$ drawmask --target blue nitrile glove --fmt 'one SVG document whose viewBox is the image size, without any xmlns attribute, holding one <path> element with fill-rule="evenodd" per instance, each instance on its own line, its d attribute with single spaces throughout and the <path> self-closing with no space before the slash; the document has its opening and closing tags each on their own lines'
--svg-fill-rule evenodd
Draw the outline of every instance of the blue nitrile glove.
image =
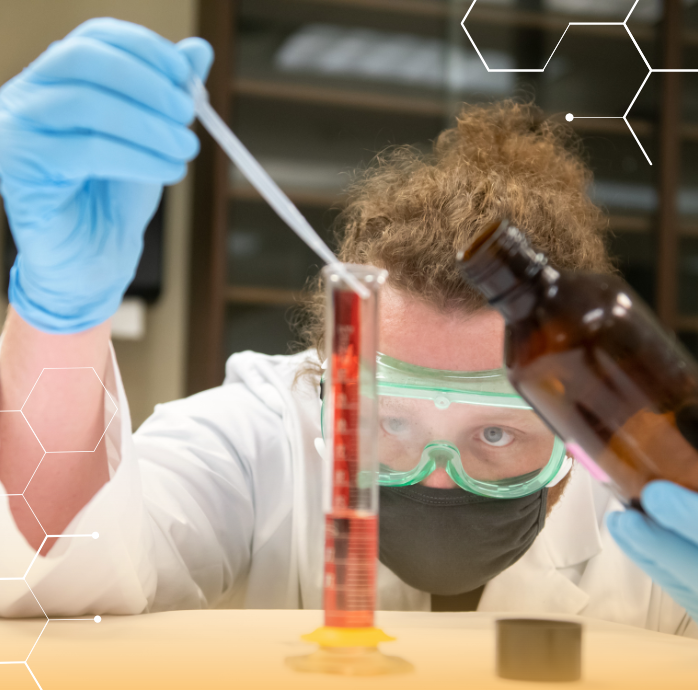
<svg viewBox="0 0 698 690">
<path fill-rule="evenodd" d="M 668 481 L 654 481 L 645 486 L 640 500 L 647 516 L 635 510 L 611 513 L 607 521 L 612 535 L 623 551 L 657 583 L 698 622 L 698 494 Z"/>
<path fill-rule="evenodd" d="M 186 173 L 186 165 L 198 152 L 198 139 L 187 127 L 194 118 L 193 101 L 183 88 L 193 69 L 205 80 L 213 57 L 211 46 L 201 38 L 190 38 L 175 45 L 142 26 L 105 18 L 90 20 L 47 49 L 36 61 L 0 89 L 0 187 L 18 254 L 10 279 L 9 299 L 20 316 L 38 329 L 55 333 L 79 332 L 107 320 L 116 310 L 137 268 L 142 248 L 143 233 L 158 204 L 163 185 L 178 182 Z"/>
</svg>

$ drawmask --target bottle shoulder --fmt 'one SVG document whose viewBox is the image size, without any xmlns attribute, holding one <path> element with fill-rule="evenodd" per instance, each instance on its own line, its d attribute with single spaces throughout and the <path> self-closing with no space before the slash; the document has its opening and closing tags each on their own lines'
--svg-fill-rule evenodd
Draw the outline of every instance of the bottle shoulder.
<svg viewBox="0 0 698 690">
<path fill-rule="evenodd" d="M 521 330 L 526 331 L 537 328 L 550 321 L 563 322 L 569 327 L 580 327 L 584 329 L 584 324 L 594 324 L 594 331 L 600 321 L 604 323 L 619 317 L 620 311 L 619 306 L 627 311 L 641 305 L 642 301 L 620 277 L 577 272 L 563 272 L 552 282 L 539 284 L 535 289 L 534 306 L 527 315 L 508 324 L 511 330 Z"/>
<path fill-rule="evenodd" d="M 540 286 L 535 306 L 527 317 L 507 325 L 507 366 L 529 361 L 543 355 L 591 345 L 602 348 L 623 349 L 637 344 L 636 339 L 646 332 L 654 330 L 655 320 L 651 312 L 622 278 L 612 275 L 604 275 L 575 272 L 562 272 L 554 282 Z"/>
<path fill-rule="evenodd" d="M 617 304 L 626 305 L 639 303 L 639 298 L 625 281 L 620 276 L 577 272 L 563 272 L 555 282 L 541 287 L 538 309 L 551 313 L 578 314 L 585 315 L 599 308 L 612 308 Z"/>
</svg>

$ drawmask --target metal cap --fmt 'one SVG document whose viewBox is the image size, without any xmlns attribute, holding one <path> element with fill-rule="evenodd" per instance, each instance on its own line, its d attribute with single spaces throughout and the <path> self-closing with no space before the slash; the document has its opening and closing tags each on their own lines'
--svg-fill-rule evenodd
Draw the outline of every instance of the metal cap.
<svg viewBox="0 0 698 690">
<path fill-rule="evenodd" d="M 579 623 L 553 620 L 531 619 L 502 619 L 496 621 L 497 635 L 496 668 L 498 676 L 508 679 L 532 681 L 575 681 L 581 678 L 581 649 L 582 627 Z"/>
</svg>

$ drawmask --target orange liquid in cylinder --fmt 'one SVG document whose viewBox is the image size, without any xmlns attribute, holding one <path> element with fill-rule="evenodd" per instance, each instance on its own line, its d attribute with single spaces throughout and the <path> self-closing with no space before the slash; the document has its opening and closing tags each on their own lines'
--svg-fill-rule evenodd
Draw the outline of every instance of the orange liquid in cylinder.
<svg viewBox="0 0 698 690">
<path fill-rule="evenodd" d="M 362 493 L 367 490 L 358 486 L 360 458 L 360 421 L 359 356 L 361 335 L 360 320 L 361 298 L 351 290 L 334 292 L 334 338 L 331 360 L 331 392 L 333 403 L 333 457 L 331 511 L 326 517 L 324 593 L 325 625 L 333 627 L 372 627 L 375 607 L 375 584 L 377 556 L 377 516 L 367 511 L 362 503 Z"/>
<path fill-rule="evenodd" d="M 325 625 L 335 627 L 373 627 L 375 603 L 375 587 L 377 548 L 377 517 L 373 515 L 360 516 L 350 511 L 345 517 L 335 514 L 326 516 L 326 539 L 324 595 Z"/>
</svg>

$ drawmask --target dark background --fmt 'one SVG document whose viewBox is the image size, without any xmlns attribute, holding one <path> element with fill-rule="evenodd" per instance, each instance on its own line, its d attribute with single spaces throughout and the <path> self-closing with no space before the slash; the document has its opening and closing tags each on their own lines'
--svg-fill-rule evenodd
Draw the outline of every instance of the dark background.
<svg viewBox="0 0 698 690">
<path fill-rule="evenodd" d="M 596 180 L 589 193 L 609 214 L 609 250 L 628 281 L 694 352 L 698 350 L 698 74 L 651 74 L 637 47 L 653 68 L 698 67 L 698 3 L 640 0 L 627 22 L 638 48 L 623 24 L 634 0 L 477 0 L 464 25 L 492 68 L 545 70 L 539 73 L 488 73 L 460 24 L 472 3 L 453 0 L 202 0 L 201 31 L 215 46 L 219 58 L 209 81 L 212 102 L 320 232 L 327 238 L 351 171 L 366 165 L 384 145 L 408 143 L 427 148 L 442 129 L 451 125 L 459 105 L 512 97 L 531 98 L 547 113 L 562 120 L 567 113 L 594 119 L 576 119 L 571 123 L 581 137 Z M 194 232 L 201 238 L 194 258 L 188 388 L 194 392 L 218 381 L 225 356 L 247 347 L 271 353 L 285 353 L 293 339 L 288 317 L 308 277 L 318 270 L 319 262 L 229 166 L 213 145 L 198 160 Z M 622 23 L 615 26 L 567 26 L 573 21 Z"/>
</svg>

